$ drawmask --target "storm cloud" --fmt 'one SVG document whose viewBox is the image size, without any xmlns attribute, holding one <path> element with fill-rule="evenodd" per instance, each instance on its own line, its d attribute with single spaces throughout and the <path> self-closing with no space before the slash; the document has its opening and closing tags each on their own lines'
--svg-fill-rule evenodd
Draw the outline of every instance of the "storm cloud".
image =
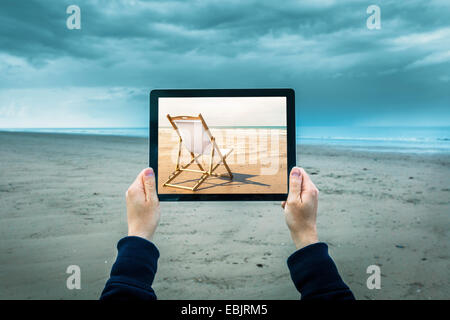
<svg viewBox="0 0 450 320">
<path fill-rule="evenodd" d="M 297 116 L 301 125 L 450 125 L 450 3 L 446 1 L 394 1 L 382 0 L 375 2 L 349 0 L 299 1 L 106 1 L 5 1 L 0 2 L 0 127 L 23 127 L 146 126 L 148 118 L 148 93 L 154 88 L 253 88 L 290 87 L 296 90 Z M 66 26 L 66 8 L 73 3 L 81 8 L 81 30 L 69 30 Z M 381 9 L 381 30 L 370 30 L 366 27 L 367 7 L 376 3 Z"/>
</svg>

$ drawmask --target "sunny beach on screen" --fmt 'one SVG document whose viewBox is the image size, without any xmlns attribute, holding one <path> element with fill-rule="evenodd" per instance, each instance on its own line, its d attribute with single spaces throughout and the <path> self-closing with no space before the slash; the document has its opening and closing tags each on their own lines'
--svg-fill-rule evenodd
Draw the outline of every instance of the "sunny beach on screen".
<svg viewBox="0 0 450 320">
<path fill-rule="evenodd" d="M 286 111 L 286 97 L 209 97 L 189 98 L 159 98 L 158 161 L 158 193 L 211 193 L 215 194 L 226 193 L 287 193 Z M 226 167 L 220 164 L 214 172 L 221 175 L 208 177 L 195 191 L 163 185 L 175 171 L 179 149 L 179 136 L 167 117 L 188 116 L 197 116 L 201 114 L 219 149 L 228 152 L 225 160 L 232 174 L 232 178 L 228 178 Z M 182 186 L 193 187 L 201 177 L 203 173 L 186 171 L 179 174 L 171 183 Z M 180 166 L 188 164 L 192 158 L 186 144 L 181 143 Z M 198 159 L 202 168 L 209 168 L 211 155 L 209 151 L 202 155 Z M 213 160 L 213 164 L 223 161 L 216 151 Z M 199 166 L 194 162 L 189 168 L 200 170 Z"/>
</svg>

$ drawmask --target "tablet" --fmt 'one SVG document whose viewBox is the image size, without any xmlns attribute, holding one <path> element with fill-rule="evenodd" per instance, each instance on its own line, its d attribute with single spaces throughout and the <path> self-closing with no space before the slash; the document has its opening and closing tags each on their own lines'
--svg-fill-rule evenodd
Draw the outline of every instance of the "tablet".
<svg viewBox="0 0 450 320">
<path fill-rule="evenodd" d="M 293 89 L 196 89 L 194 90 L 153 90 L 150 94 L 149 152 L 149 165 L 154 169 L 159 197 L 160 201 L 226 200 L 285 200 L 288 192 L 288 176 L 291 168 L 296 165 L 295 128 L 295 95 Z"/>
</svg>

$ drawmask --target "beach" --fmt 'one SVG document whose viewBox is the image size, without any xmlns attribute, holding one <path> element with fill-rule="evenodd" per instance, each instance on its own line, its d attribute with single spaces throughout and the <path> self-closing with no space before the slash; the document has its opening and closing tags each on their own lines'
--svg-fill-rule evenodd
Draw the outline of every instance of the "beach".
<svg viewBox="0 0 450 320">
<path fill-rule="evenodd" d="M 210 128 L 211 133 L 215 140 L 220 150 L 233 150 L 224 158 L 231 171 L 233 178 L 229 178 L 228 173 L 222 163 L 213 173 L 222 175 L 220 177 L 210 176 L 195 191 L 165 186 L 163 186 L 176 167 L 179 143 L 179 137 L 172 128 L 159 128 L 158 143 L 159 147 L 158 158 L 158 193 L 197 194 L 214 193 L 218 194 L 245 193 L 287 193 L 287 168 L 286 129 L 274 129 L 254 128 L 250 129 L 236 128 Z M 184 171 L 169 183 L 180 186 L 193 187 L 202 176 L 203 173 Z M 198 158 L 201 168 L 195 163 L 185 168 L 204 171 L 209 169 L 210 151 Z M 191 157 L 186 146 L 182 143 L 180 161 L 180 166 L 184 167 L 191 161 Z M 213 167 L 222 160 L 214 150 Z"/>
<path fill-rule="evenodd" d="M 148 140 L 144 138 L 65 134 L 0 132 L 0 288 L 0 299 L 98 299 L 115 260 L 117 241 L 127 234 L 124 192 L 140 171 L 148 165 Z M 450 156 L 445 154 L 423 154 L 384 152 L 353 151 L 347 148 L 311 145 L 302 145 L 297 148 L 297 165 L 304 167 L 320 190 L 318 221 L 319 240 L 327 243 L 342 277 L 358 299 L 450 299 L 449 215 L 450 201 Z M 159 299 L 300 299 L 290 278 L 286 260 L 295 250 L 289 235 L 279 202 L 162 202 L 161 207 L 161 220 L 153 241 L 161 253 L 153 287 Z M 81 269 L 81 290 L 68 290 L 66 286 L 66 268 L 75 264 Z M 381 290 L 369 290 L 366 285 L 367 269 L 371 264 L 381 267 Z"/>
</svg>

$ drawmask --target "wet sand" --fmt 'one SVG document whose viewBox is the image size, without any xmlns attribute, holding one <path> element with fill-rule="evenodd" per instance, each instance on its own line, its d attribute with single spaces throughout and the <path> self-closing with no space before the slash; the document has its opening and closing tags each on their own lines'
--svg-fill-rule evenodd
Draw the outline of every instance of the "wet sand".
<svg viewBox="0 0 450 320">
<path fill-rule="evenodd" d="M 127 233 L 124 192 L 140 170 L 147 166 L 147 139 L 103 136 L 19 133 L 0 133 L 0 275 L 0 299 L 98 299 L 116 255 L 116 242 Z M 449 213 L 450 203 L 449 198 L 450 158 L 444 155 L 424 155 L 365 152 L 318 146 L 303 146 L 298 148 L 298 164 L 305 167 L 321 191 L 318 221 L 319 239 L 326 242 L 343 278 L 359 299 L 450 299 Z M 154 241 L 161 253 L 154 288 L 160 299 L 298 299 L 299 295 L 292 284 L 285 261 L 294 249 L 278 202 L 213 202 L 187 203 L 161 203 L 162 217 Z M 66 285 L 66 267 L 74 264 L 81 267 L 81 290 L 67 290 Z M 366 287 L 367 267 L 373 264 L 380 266 L 382 274 L 381 290 L 370 290 Z"/>
</svg>

